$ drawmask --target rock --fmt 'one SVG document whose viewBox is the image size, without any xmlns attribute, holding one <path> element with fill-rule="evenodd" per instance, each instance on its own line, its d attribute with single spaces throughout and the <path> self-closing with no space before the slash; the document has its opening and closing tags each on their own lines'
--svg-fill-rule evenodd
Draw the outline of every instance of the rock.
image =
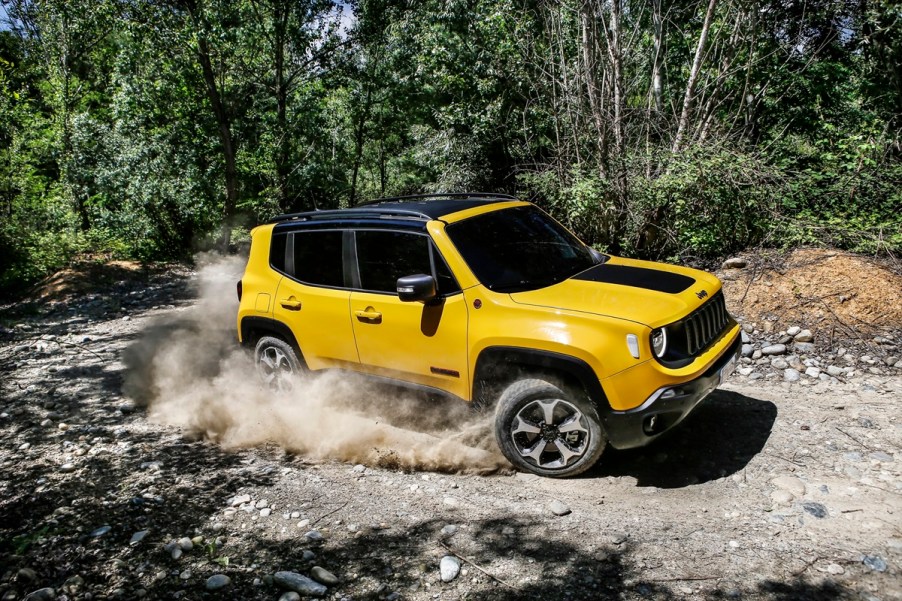
<svg viewBox="0 0 902 601">
<path fill-rule="evenodd" d="M 255 508 L 260 509 L 267 508 L 269 505 L 267 500 L 263 499 L 256 501 L 255 505 Z"/>
<path fill-rule="evenodd" d="M 302 595 L 308 595 L 320 597 L 325 595 L 327 591 L 327 587 L 307 577 L 294 572 L 286 571 L 275 572 L 273 576 L 274 583 L 282 587 L 290 590 Z"/>
<path fill-rule="evenodd" d="M 816 518 L 824 518 L 828 516 L 828 513 L 826 508 L 823 504 L 815 502 L 803 502 L 802 505 L 803 510 Z"/>
<path fill-rule="evenodd" d="M 183 553 L 182 549 L 178 546 L 173 547 L 170 552 L 172 559 L 176 560 L 180 559 Z"/>
<path fill-rule="evenodd" d="M 788 328 L 786 332 L 788 336 L 794 337 L 801 332 L 801 328 L 798 326 L 793 326 L 789 328 Z"/>
<path fill-rule="evenodd" d="M 65 592 L 70 595 L 76 595 L 81 590 L 84 585 L 84 579 L 79 575 L 75 575 L 66 579 L 62 587 Z"/>
<path fill-rule="evenodd" d="M 192 577 L 192 573 L 190 570 L 186 569 L 179 574 L 179 578 L 182 580 L 188 580 Z"/>
<path fill-rule="evenodd" d="M 800 342 L 796 342 L 794 345 L 795 350 L 800 353 L 806 354 L 810 354 L 814 352 L 815 348 L 813 344 L 811 343 Z"/>
<path fill-rule="evenodd" d="M 839 377 L 845 373 L 844 369 L 833 365 L 827 366 L 827 374 L 833 377 Z"/>
<path fill-rule="evenodd" d="M 452 524 L 448 524 L 441 529 L 441 535 L 444 537 L 449 537 L 454 535 L 458 530 L 458 526 Z"/>
<path fill-rule="evenodd" d="M 780 476 L 773 479 L 771 482 L 776 488 L 787 491 L 798 497 L 800 497 L 804 495 L 806 491 L 806 485 L 801 479 L 791 476 Z"/>
<path fill-rule="evenodd" d="M 442 582 L 451 582 L 459 575 L 461 566 L 460 562 L 457 557 L 450 555 L 445 555 L 440 561 L 440 574 Z"/>
<path fill-rule="evenodd" d="M 362 473 L 365 472 L 366 468 L 365 466 L 361 464 L 357 464 L 352 468 L 354 472 L 358 473 Z"/>
<path fill-rule="evenodd" d="M 301 598 L 299 594 L 293 591 L 289 591 L 280 596 L 278 601 L 300 601 Z"/>
<path fill-rule="evenodd" d="M 800 378 L 801 374 L 797 370 L 792 368 L 787 368 L 789 369 L 784 370 L 784 380 L 788 382 L 797 382 Z"/>
<path fill-rule="evenodd" d="M 835 563 L 830 563 L 826 568 L 827 572 L 832 575 L 842 575 L 845 571 L 843 567 Z"/>
<path fill-rule="evenodd" d="M 754 348 L 752 344 L 743 344 L 741 350 L 741 357 L 751 357 L 754 351 Z"/>
<path fill-rule="evenodd" d="M 319 566 L 314 566 L 311 570 L 311 577 L 322 584 L 329 586 L 333 586 L 339 584 L 339 579 L 332 573 Z"/>
<path fill-rule="evenodd" d="M 771 362 L 771 366 L 775 369 L 781 370 L 789 368 L 789 363 L 784 359 L 779 357 L 775 357 Z"/>
<path fill-rule="evenodd" d="M 744 328 L 740 331 L 741 337 L 741 341 L 743 345 L 752 343 L 751 342 L 751 338 L 748 333 Z"/>
<path fill-rule="evenodd" d="M 739 375 L 744 376 L 748 376 L 754 371 L 754 367 L 741 367 L 736 370 Z"/>
<path fill-rule="evenodd" d="M 774 345 L 769 345 L 762 348 L 761 351 L 763 355 L 781 355 L 786 353 L 786 345 L 782 344 L 772 344 Z"/>
<path fill-rule="evenodd" d="M 187 537 L 183 537 L 177 540 L 177 545 L 184 551 L 188 551 L 192 550 L 194 545 L 192 540 Z"/>
<path fill-rule="evenodd" d="M 571 509 L 567 505 L 562 502 L 558 500 L 555 500 L 550 503 L 549 508 L 552 513 L 558 516 L 563 516 L 567 515 L 571 513 Z"/>
<path fill-rule="evenodd" d="M 143 530 L 141 531 L 135 532 L 132 536 L 130 540 L 130 544 L 137 544 L 143 541 L 149 532 L 148 530 Z"/>
<path fill-rule="evenodd" d="M 272 509 L 267 507 L 260 510 L 260 516 L 263 517 L 268 517 L 271 513 Z"/>
<path fill-rule="evenodd" d="M 245 494 L 243 495 L 239 495 L 234 497 L 229 501 L 229 505 L 235 507 L 250 502 L 251 498 L 249 494 Z"/>
<path fill-rule="evenodd" d="M 305 534 L 306 540 L 313 542 L 318 542 L 323 540 L 323 536 L 320 532 L 315 530 L 311 530 Z"/>
<path fill-rule="evenodd" d="M 752 354 L 751 360 L 757 360 L 761 358 L 762 356 L 762 352 L 760 349 L 756 349 Z"/>
<path fill-rule="evenodd" d="M 770 496 L 773 502 L 778 505 L 787 506 L 791 504 L 795 497 L 792 493 L 786 490 L 779 489 L 772 492 Z"/>
<path fill-rule="evenodd" d="M 73 463 L 65 463 L 60 466 L 59 471 L 62 473 L 70 473 L 75 471 L 76 467 Z"/>
<path fill-rule="evenodd" d="M 302 559 L 305 561 L 310 561 L 314 560 L 316 556 L 314 552 L 308 549 L 309 550 L 304 550 L 302 554 Z"/>
<path fill-rule="evenodd" d="M 24 601 L 53 601 L 56 597 L 56 591 L 50 587 L 45 587 L 29 593 L 24 599 Z"/>
<path fill-rule="evenodd" d="M 216 574 L 209 577 L 206 581 L 205 588 L 210 591 L 215 591 L 227 587 L 231 583 L 231 579 L 226 574 Z"/>
<path fill-rule="evenodd" d="M 797 333 L 793 337 L 796 342 L 809 343 L 813 341 L 813 336 L 810 330 L 804 329 Z"/>
<path fill-rule="evenodd" d="M 820 375 L 821 371 L 819 368 L 815 367 L 811 366 L 813 367 L 808 367 L 805 371 L 805 375 L 812 378 L 816 378 Z"/>
<path fill-rule="evenodd" d="M 899 362 L 899 357 L 895 356 L 889 356 L 884 359 L 884 363 L 888 366 L 895 366 L 895 364 Z"/>
<path fill-rule="evenodd" d="M 877 461 L 886 463 L 895 461 L 894 460 L 893 456 L 885 452 L 881 451 L 876 451 L 869 454 L 870 458 Z"/>
<path fill-rule="evenodd" d="M 887 570 L 887 566 L 886 562 L 882 557 L 877 556 L 866 555 L 862 557 L 862 563 L 866 566 L 872 570 L 879 572 L 884 572 Z"/>
<path fill-rule="evenodd" d="M 722 269 L 739 269 L 743 268 L 747 266 L 747 261 L 743 259 L 738 257 L 726 259 L 722 265 Z"/>
<path fill-rule="evenodd" d="M 112 528 L 108 525 L 106 525 L 96 529 L 90 533 L 90 536 L 96 538 L 101 537 L 110 532 Z"/>
<path fill-rule="evenodd" d="M 33 582 L 36 580 L 37 576 L 36 572 L 33 569 L 25 567 L 17 571 L 16 578 L 17 582 L 25 584 Z"/>
<path fill-rule="evenodd" d="M 296 511 L 294 511 L 290 513 L 290 518 L 292 519 L 296 519 L 300 518 L 300 512 Z"/>
</svg>

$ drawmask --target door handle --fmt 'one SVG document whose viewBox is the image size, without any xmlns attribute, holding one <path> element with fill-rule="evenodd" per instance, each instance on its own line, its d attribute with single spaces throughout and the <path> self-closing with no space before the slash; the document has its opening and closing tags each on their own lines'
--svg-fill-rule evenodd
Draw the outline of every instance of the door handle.
<svg viewBox="0 0 902 601">
<path fill-rule="evenodd" d="M 287 299 L 283 299 L 279 302 L 283 308 L 293 311 L 297 311 L 301 310 L 302 306 L 302 302 L 298 300 L 292 296 Z"/>
<path fill-rule="evenodd" d="M 382 317 L 382 313 L 376 311 L 371 307 L 369 307 L 365 310 L 358 310 L 353 312 L 359 321 L 374 323 L 381 323 Z"/>
</svg>

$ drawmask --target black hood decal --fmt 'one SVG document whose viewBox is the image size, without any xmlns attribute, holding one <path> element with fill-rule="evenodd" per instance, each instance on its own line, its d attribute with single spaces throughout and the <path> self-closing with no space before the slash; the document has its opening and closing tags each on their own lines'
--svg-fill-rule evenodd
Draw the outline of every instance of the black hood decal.
<svg viewBox="0 0 902 601">
<path fill-rule="evenodd" d="M 687 276 L 666 271 L 622 265 L 604 263 L 596 266 L 576 275 L 571 279 L 600 282 L 642 288 L 661 292 L 674 294 L 682 292 L 692 286 L 696 280 Z"/>
</svg>

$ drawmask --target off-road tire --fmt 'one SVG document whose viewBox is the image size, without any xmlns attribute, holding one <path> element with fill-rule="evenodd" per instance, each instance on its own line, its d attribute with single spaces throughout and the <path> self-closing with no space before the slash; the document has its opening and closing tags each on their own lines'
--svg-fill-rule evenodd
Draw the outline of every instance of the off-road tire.
<svg viewBox="0 0 902 601">
<path fill-rule="evenodd" d="M 495 415 L 495 436 L 502 453 L 518 469 L 546 477 L 561 478 L 580 474 L 595 464 L 607 445 L 607 438 L 595 408 L 583 395 L 541 379 L 524 379 L 515 382 L 505 389 L 499 398 Z"/>
<path fill-rule="evenodd" d="M 278 392 L 287 392 L 292 390 L 294 381 L 305 372 L 295 351 L 288 343 L 281 339 L 269 336 L 265 336 L 259 339 L 255 347 L 254 358 L 257 371 L 265 385 Z"/>
</svg>

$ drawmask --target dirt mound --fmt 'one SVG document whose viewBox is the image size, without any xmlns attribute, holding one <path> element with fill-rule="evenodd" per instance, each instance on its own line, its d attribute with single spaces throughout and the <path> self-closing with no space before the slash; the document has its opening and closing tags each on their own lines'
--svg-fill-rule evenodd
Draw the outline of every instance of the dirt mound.
<svg viewBox="0 0 902 601">
<path fill-rule="evenodd" d="M 764 254 L 741 257 L 747 261 L 747 266 L 740 269 L 726 269 L 718 274 L 724 281 L 724 289 L 730 310 L 744 320 L 767 332 L 782 330 L 794 325 L 810 329 L 819 335 L 820 340 L 830 341 L 871 339 L 879 335 L 893 335 L 902 330 L 902 275 L 875 259 L 838 250 L 812 249 L 798 249 L 786 254 Z"/>
<path fill-rule="evenodd" d="M 30 296 L 33 299 L 43 301 L 63 300 L 75 295 L 95 292 L 100 288 L 124 280 L 147 279 L 148 269 L 139 263 L 131 261 L 109 261 L 107 262 L 85 262 L 76 264 L 69 268 L 60 271 L 46 278 L 37 285 Z"/>
</svg>

